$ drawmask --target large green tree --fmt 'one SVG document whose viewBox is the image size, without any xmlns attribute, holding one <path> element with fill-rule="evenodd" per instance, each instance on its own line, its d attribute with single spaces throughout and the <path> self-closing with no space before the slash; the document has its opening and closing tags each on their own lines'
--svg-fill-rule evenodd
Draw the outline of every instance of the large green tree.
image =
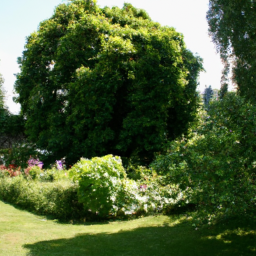
<svg viewBox="0 0 256 256">
<path fill-rule="evenodd" d="M 233 79 L 237 86 L 239 93 L 249 99 L 255 102 L 256 100 L 256 42 L 256 21 L 255 17 L 256 13 L 256 2 L 252 0 L 209 0 L 209 9 L 207 16 L 209 27 L 209 31 L 225 65 L 223 72 L 222 86 L 225 87 L 227 83 L 227 79 L 229 75 L 230 66 L 233 66 Z"/>
<path fill-rule="evenodd" d="M 100 8 L 92 1 L 74 0 L 67 4 L 59 5 L 51 18 L 40 23 L 39 30 L 29 36 L 22 56 L 19 60 L 21 71 L 17 76 L 17 81 L 15 87 L 18 94 L 17 100 L 21 105 L 21 110 L 26 119 L 26 133 L 32 141 L 36 142 L 39 147 L 47 149 L 55 159 L 66 156 L 69 163 L 75 162 L 82 156 L 89 158 L 95 156 L 101 156 L 107 154 L 112 154 L 147 162 L 151 161 L 155 152 L 162 152 L 166 142 L 187 131 L 189 124 L 194 118 L 198 102 L 196 90 L 198 73 L 202 70 L 202 60 L 186 49 L 182 35 L 170 27 L 162 27 L 157 23 L 152 21 L 145 11 L 135 8 L 129 4 L 125 4 L 123 8 Z"/>
</svg>

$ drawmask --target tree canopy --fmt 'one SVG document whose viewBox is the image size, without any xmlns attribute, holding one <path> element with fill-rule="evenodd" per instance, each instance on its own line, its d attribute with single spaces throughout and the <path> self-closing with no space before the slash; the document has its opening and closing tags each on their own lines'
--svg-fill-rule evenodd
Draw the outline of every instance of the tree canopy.
<svg viewBox="0 0 256 256">
<path fill-rule="evenodd" d="M 4 90 L 3 89 L 4 79 L 1 73 L 0 74 L 0 108 L 3 108 L 4 106 Z"/>
<path fill-rule="evenodd" d="M 256 32 L 255 34 L 256 22 L 255 16 L 256 14 L 256 2 L 252 0 L 209 0 L 209 9 L 207 16 L 209 27 L 209 31 L 225 65 L 222 82 L 224 87 L 227 82 L 227 78 L 229 74 L 230 66 L 233 66 L 233 79 L 237 86 L 239 93 L 249 99 L 255 102 L 256 100 L 256 89 L 255 85 L 256 81 L 256 60 L 255 56 L 256 50 Z"/>
<path fill-rule="evenodd" d="M 74 0 L 67 4 L 59 5 L 51 18 L 40 23 L 38 31 L 28 36 L 23 55 L 18 60 L 21 70 L 17 77 L 15 88 L 19 95 L 16 100 L 21 104 L 21 110 L 26 119 L 26 132 L 29 138 L 40 147 L 46 149 L 52 153 L 53 160 L 66 156 L 68 162 L 73 163 L 83 156 L 87 158 L 109 154 L 118 155 L 124 157 L 138 159 L 145 162 L 151 161 L 155 152 L 162 152 L 167 141 L 173 139 L 187 131 L 189 124 L 194 119 L 198 103 L 198 99 L 196 91 L 198 74 L 202 69 L 202 60 L 186 49 L 182 35 L 170 27 L 162 27 L 157 23 L 152 21 L 144 10 L 136 9 L 130 4 L 124 4 L 123 8 L 100 8 L 92 1 Z"/>
</svg>

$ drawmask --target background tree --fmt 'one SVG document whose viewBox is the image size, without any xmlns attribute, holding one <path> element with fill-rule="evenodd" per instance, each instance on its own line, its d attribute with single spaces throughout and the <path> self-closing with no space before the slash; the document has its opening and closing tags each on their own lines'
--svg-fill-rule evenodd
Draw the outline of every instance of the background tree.
<svg viewBox="0 0 256 256">
<path fill-rule="evenodd" d="M 3 89 L 4 79 L 1 73 L 0 74 L 0 108 L 3 108 L 4 106 L 4 90 Z"/>
<path fill-rule="evenodd" d="M 228 83 L 227 82 L 230 69 L 230 64 L 233 68 L 233 81 L 237 84 L 238 92 L 247 98 L 255 102 L 256 100 L 256 53 L 256 36 L 255 32 L 256 26 L 256 21 L 255 17 L 256 13 L 256 2 L 251 0 L 209 0 L 209 9 L 207 16 L 209 27 L 209 32 L 223 61 L 224 65 L 222 84 Z"/>
<path fill-rule="evenodd" d="M 126 3 L 122 9 L 115 7 L 111 9 L 107 7 L 101 9 L 92 1 L 75 0 L 68 4 L 62 4 L 57 7 L 53 16 L 41 23 L 37 32 L 33 33 L 28 37 L 23 56 L 18 60 L 22 71 L 17 76 L 16 91 L 19 95 L 17 100 L 21 105 L 22 114 L 26 117 L 26 132 L 29 138 L 40 147 L 52 152 L 51 161 L 66 156 L 69 163 L 75 162 L 82 156 L 89 158 L 108 154 L 112 154 L 134 159 L 146 163 L 151 161 L 155 152 L 162 152 L 167 141 L 175 138 L 179 135 L 186 132 L 196 113 L 198 99 L 196 91 L 198 74 L 202 69 L 202 60 L 194 55 L 185 48 L 182 35 L 169 27 L 162 27 L 157 23 L 152 21 L 145 11 L 136 8 Z"/>
<path fill-rule="evenodd" d="M 226 94 L 227 94 L 228 90 L 228 85 L 229 84 L 226 83 L 222 84 L 220 90 L 218 94 L 221 100 L 222 99 L 223 99 Z"/>
<path fill-rule="evenodd" d="M 22 116 L 18 115 L 14 115 L 10 113 L 4 102 L 5 98 L 5 92 L 3 86 L 4 82 L 4 78 L 0 73 L 0 154 L 1 154 L 5 153 L 6 157 L 9 153 L 9 150 L 15 142 L 16 143 L 22 141 L 24 138 L 24 120 Z"/>
<path fill-rule="evenodd" d="M 211 87 L 211 84 L 208 88 L 206 85 L 203 95 L 204 105 L 207 110 L 209 108 L 209 104 L 211 99 L 213 96 L 213 91 Z"/>
</svg>

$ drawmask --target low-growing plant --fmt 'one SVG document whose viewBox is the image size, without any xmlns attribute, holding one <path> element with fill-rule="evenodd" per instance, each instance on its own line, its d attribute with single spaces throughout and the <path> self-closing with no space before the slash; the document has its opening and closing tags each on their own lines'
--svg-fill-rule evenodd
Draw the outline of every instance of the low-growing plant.
<svg viewBox="0 0 256 256">
<path fill-rule="evenodd" d="M 13 164 L 9 164 L 7 168 L 5 165 L 0 165 L 0 176 L 2 177 L 6 176 L 10 177 L 14 177 L 18 176 L 22 174 L 21 169 L 21 167 L 19 167 Z"/>
<path fill-rule="evenodd" d="M 28 176 L 26 177 L 30 177 L 35 180 L 36 179 L 38 179 L 43 173 L 42 169 L 39 166 L 35 165 L 34 166 L 30 166 L 24 170 L 24 173 Z"/>
<path fill-rule="evenodd" d="M 7 169 L 0 169 L 0 178 L 9 177 L 10 175 L 10 174 Z"/>
<path fill-rule="evenodd" d="M 47 169 L 42 173 L 41 173 L 39 177 L 40 181 L 44 181 L 51 182 L 55 181 L 66 180 L 70 179 L 69 176 L 68 171 L 66 170 L 59 170 L 55 168 L 50 168 L 52 169 Z"/>
</svg>

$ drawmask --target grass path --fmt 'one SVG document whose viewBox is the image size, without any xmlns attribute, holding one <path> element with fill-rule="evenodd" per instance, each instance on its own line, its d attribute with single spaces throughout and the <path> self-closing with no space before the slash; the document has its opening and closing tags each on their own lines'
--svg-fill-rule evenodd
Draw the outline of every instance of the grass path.
<svg viewBox="0 0 256 256">
<path fill-rule="evenodd" d="M 220 225 L 212 229 L 193 230 L 190 221 L 185 220 L 185 217 L 174 216 L 170 217 L 165 216 L 149 217 L 128 221 L 122 221 L 106 223 L 81 225 L 61 224 L 27 212 L 17 209 L 10 205 L 0 201 L 0 255 L 9 256 L 21 256 L 25 255 L 36 256 L 67 255 L 78 256 L 82 255 L 95 256 L 182 256 L 211 256 L 228 255 L 233 256 L 256 255 L 256 226 L 244 225 L 238 229 L 237 223 L 229 223 L 229 225 Z"/>
</svg>

